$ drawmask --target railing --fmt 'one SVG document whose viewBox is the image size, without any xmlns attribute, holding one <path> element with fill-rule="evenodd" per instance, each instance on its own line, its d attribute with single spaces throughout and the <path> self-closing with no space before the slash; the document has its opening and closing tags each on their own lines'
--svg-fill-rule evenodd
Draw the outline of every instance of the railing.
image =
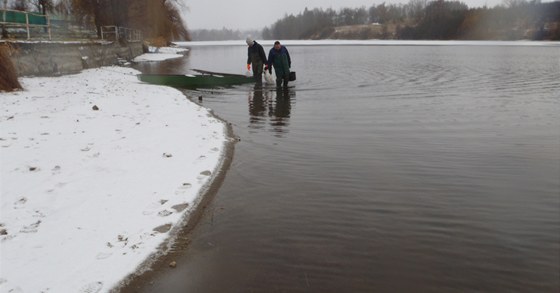
<svg viewBox="0 0 560 293">
<path fill-rule="evenodd" d="M 44 27 L 48 29 L 49 41 L 51 38 L 51 32 L 50 21 L 48 15 L 44 15 L 40 14 L 22 11 L 10 10 L 0 10 L 0 25 L 10 27 L 25 27 L 27 34 L 27 39 L 31 39 L 30 28 L 33 27 Z"/>
<path fill-rule="evenodd" d="M 129 42 L 135 42 L 142 41 L 143 36 L 142 31 L 128 28 L 124 27 L 112 26 L 101 26 L 101 38 L 104 40 L 119 40 L 123 39 Z"/>
</svg>

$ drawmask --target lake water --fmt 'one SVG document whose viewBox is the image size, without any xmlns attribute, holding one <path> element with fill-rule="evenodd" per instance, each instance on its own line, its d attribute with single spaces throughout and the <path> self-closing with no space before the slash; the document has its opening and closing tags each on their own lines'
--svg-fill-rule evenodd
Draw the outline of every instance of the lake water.
<svg viewBox="0 0 560 293">
<path fill-rule="evenodd" d="M 188 96 L 204 98 L 201 103 L 232 124 L 234 133 L 241 139 L 236 145 L 232 164 L 220 189 L 190 237 L 192 243 L 179 255 L 177 269 L 163 268 L 147 280 L 140 292 L 560 292 L 560 46 L 557 42 L 538 46 L 514 45 L 444 45 L 427 43 L 420 45 L 387 44 L 383 45 L 306 46 L 288 45 L 298 79 L 287 91 L 268 88 L 261 90 L 248 85 L 225 89 L 185 91 Z M 246 60 L 246 46 L 193 46 L 189 58 L 141 67 L 145 71 L 182 73 L 191 68 L 243 74 Z"/>
</svg>

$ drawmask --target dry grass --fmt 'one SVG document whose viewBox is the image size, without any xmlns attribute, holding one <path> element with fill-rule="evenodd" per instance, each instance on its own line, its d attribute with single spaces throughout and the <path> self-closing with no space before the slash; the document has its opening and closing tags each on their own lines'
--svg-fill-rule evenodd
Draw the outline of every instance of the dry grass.
<svg viewBox="0 0 560 293">
<path fill-rule="evenodd" d="M 19 82 L 17 77 L 17 73 L 15 68 L 10 58 L 11 49 L 8 45 L 4 44 L 5 45 L 0 45 L 0 91 L 12 91 L 22 89 L 22 87 Z"/>
<path fill-rule="evenodd" d="M 164 47 L 168 45 L 168 41 L 163 37 L 158 37 L 154 38 L 146 39 L 146 41 L 150 46 L 159 47 Z"/>
</svg>

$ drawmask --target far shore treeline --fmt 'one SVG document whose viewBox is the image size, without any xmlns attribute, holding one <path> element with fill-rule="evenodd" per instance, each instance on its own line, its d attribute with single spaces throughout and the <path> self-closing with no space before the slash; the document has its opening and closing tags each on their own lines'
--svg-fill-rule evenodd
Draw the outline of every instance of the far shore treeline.
<svg viewBox="0 0 560 293">
<path fill-rule="evenodd" d="M 247 35 L 269 40 L 282 39 L 375 39 L 442 40 L 560 40 L 560 0 L 543 3 L 539 0 L 504 0 L 503 4 L 494 7 L 470 8 L 461 1 L 431 0 L 411 0 L 405 4 L 375 4 L 369 7 L 333 9 L 307 9 L 296 15 L 286 15 L 261 31 L 242 31 L 225 28 L 221 30 L 202 30 L 188 31 L 181 12 L 188 1 L 178 0 L 3 0 L 4 7 L 12 9 L 45 12 L 64 17 L 81 26 L 95 30 L 99 38 L 101 33 L 100 28 L 107 25 L 114 25 L 142 30 L 145 39 L 176 40 L 203 40 L 243 39 Z"/>
<path fill-rule="evenodd" d="M 538 0 L 529 1 L 523 0 L 505 0 L 504 4 L 491 8 L 470 8 L 462 2 L 438 0 L 433 1 L 421 0 L 411 0 L 406 4 L 381 4 L 353 9 L 348 7 L 337 11 L 330 9 L 306 9 L 298 15 L 287 15 L 262 31 L 262 39 L 384 39 L 467 40 L 517 40 L 521 39 L 538 40 L 560 40 L 560 1 L 542 3 Z"/>
</svg>

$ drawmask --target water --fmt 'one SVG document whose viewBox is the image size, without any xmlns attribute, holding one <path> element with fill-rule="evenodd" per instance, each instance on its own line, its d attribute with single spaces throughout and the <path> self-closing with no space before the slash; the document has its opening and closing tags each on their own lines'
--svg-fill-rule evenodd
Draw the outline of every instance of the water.
<svg viewBox="0 0 560 293">
<path fill-rule="evenodd" d="M 202 104 L 232 124 L 239 141 L 236 145 L 233 161 L 221 188 L 191 236 L 192 243 L 178 256 L 176 269 L 163 268 L 145 279 L 142 292 L 560 292 L 560 49 L 553 46 L 288 46 L 299 79 L 287 91 L 270 88 L 259 90 L 247 85 L 228 89 L 185 91 L 191 97 L 203 96 Z M 188 59 L 170 61 L 146 70 L 184 73 L 189 67 L 243 74 L 246 52 L 243 46 L 194 47 Z"/>
</svg>

